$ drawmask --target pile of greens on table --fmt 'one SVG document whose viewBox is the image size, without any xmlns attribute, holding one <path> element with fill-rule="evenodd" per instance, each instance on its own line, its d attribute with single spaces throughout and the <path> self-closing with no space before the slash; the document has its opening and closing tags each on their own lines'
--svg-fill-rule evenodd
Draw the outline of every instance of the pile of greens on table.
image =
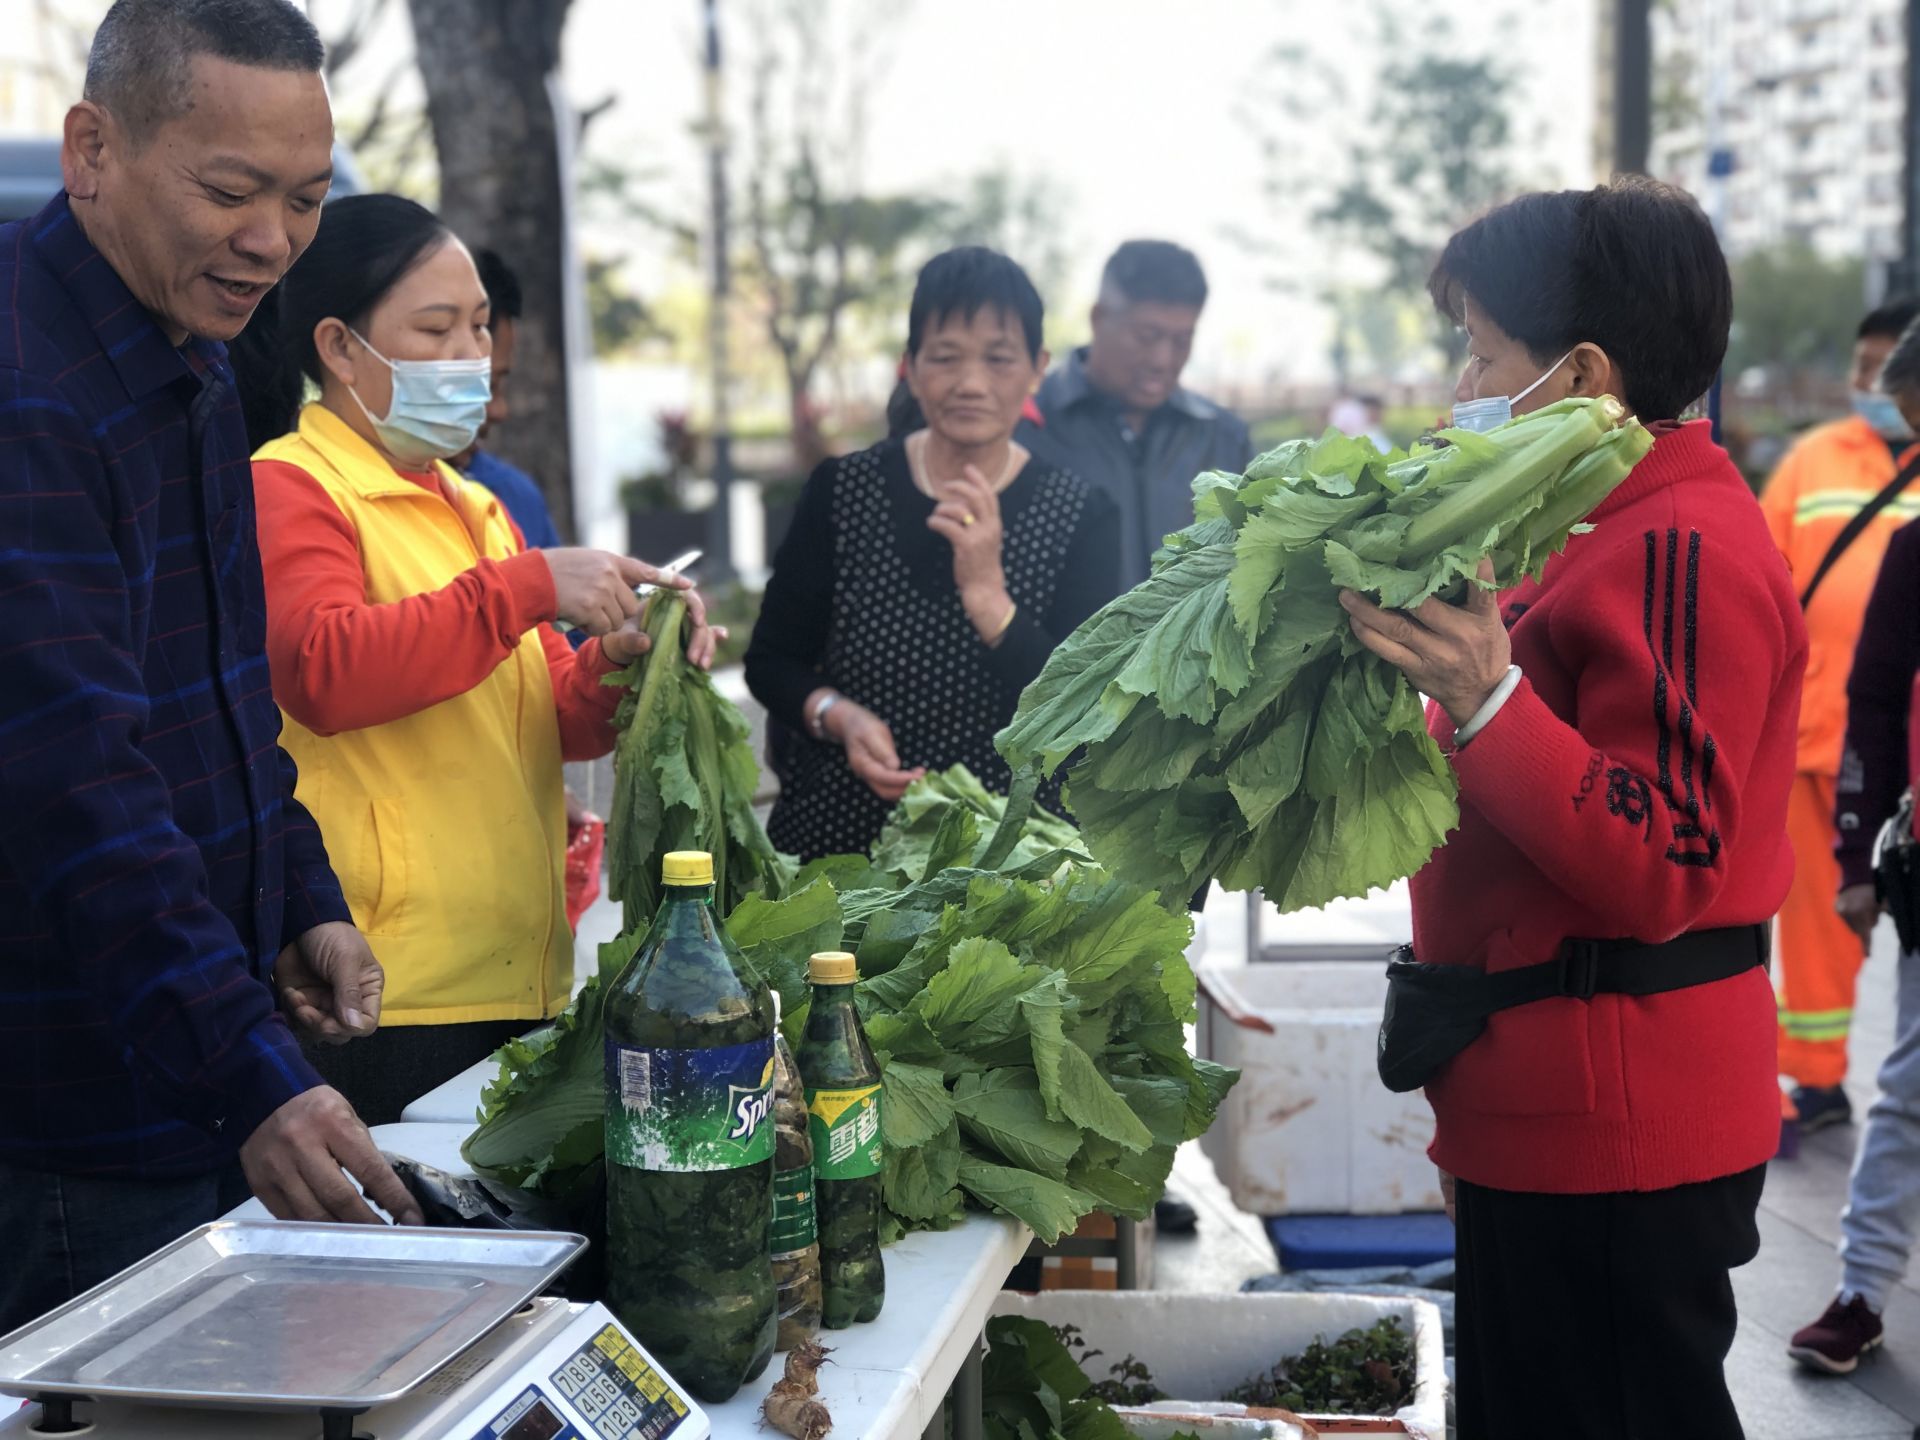
<svg viewBox="0 0 1920 1440">
<path fill-rule="evenodd" d="M 632 690 L 622 709 L 610 851 L 614 894 L 626 902 L 624 933 L 601 948 L 597 975 L 549 1029 L 506 1045 L 463 1154 L 481 1177 L 535 1191 L 565 1208 L 588 1214 L 602 1183 L 604 991 L 640 947 L 657 901 L 660 854 L 675 848 L 713 850 L 727 932 L 783 999 L 789 1036 L 802 1032 L 809 1003 L 806 958 L 817 950 L 852 949 L 860 959 L 859 1010 L 884 1074 L 884 1237 L 953 1224 L 970 1203 L 1019 1217 L 1050 1242 L 1097 1209 L 1143 1219 L 1162 1192 L 1177 1144 L 1205 1132 L 1237 1073 L 1189 1056 L 1183 1034 L 1195 1011 L 1195 980 L 1184 954 L 1191 921 L 1090 862 L 1071 825 L 1032 810 L 1030 785 L 1009 803 L 960 768 L 925 778 L 908 793 L 870 856 L 835 856 L 797 871 L 773 850 L 751 808 L 756 775 L 743 721 L 703 674 L 679 662 L 677 609 L 657 604 L 648 622 L 654 648 L 619 679 Z"/>
</svg>

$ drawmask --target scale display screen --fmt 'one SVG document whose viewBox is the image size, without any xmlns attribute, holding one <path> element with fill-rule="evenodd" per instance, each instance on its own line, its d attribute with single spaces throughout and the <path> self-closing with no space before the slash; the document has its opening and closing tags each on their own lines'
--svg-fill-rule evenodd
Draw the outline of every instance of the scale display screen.
<svg viewBox="0 0 1920 1440">
<path fill-rule="evenodd" d="M 579 1431 L 553 1408 L 535 1387 L 527 1387 L 474 1440 L 584 1440 Z"/>
<path fill-rule="evenodd" d="M 688 1406 L 666 1378 L 650 1364 L 617 1327 L 609 1325 L 566 1360 L 550 1377 L 552 1386 L 589 1425 L 591 1440 L 664 1440 L 689 1413 Z"/>
</svg>

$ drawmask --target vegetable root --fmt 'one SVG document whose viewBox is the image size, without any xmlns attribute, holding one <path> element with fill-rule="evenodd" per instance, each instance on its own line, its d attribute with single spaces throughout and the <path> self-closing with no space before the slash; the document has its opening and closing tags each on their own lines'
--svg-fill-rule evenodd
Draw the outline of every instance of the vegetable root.
<svg viewBox="0 0 1920 1440">
<path fill-rule="evenodd" d="M 826 1406 L 813 1397 L 818 1393 L 817 1370 L 831 1351 L 826 1347 L 810 1340 L 794 1348 L 788 1355 L 783 1378 L 772 1387 L 762 1406 L 763 1417 L 768 1424 L 794 1440 L 820 1440 L 832 1430 L 832 1419 Z"/>
</svg>

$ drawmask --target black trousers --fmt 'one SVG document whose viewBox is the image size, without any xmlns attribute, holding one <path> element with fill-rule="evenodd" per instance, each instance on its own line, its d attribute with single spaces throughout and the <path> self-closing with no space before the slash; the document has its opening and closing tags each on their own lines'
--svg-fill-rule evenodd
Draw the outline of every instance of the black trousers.
<svg viewBox="0 0 1920 1440">
<path fill-rule="evenodd" d="M 1758 1254 L 1757 1209 L 1765 1178 L 1764 1166 L 1717 1180 L 1658 1192 L 1560 1195 L 1505 1192 L 1460 1182 L 1457 1187 L 1456 1397 L 1458 1440 L 1657 1440 L 1684 1435 L 1690 1440 L 1744 1440 L 1722 1368 L 1735 1336 L 1736 1312 L 1729 1272 Z"/>
<path fill-rule="evenodd" d="M 399 1122 L 403 1107 L 486 1057 L 509 1040 L 539 1026 L 536 1020 L 511 1020 L 381 1027 L 373 1035 L 338 1046 L 312 1044 L 305 1053 L 325 1082 L 341 1092 L 368 1126 Z"/>
</svg>

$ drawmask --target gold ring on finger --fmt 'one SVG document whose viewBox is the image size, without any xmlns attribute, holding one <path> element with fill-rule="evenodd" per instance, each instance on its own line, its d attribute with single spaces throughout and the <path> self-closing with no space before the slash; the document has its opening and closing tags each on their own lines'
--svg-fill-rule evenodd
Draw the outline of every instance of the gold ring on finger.
<svg viewBox="0 0 1920 1440">
<path fill-rule="evenodd" d="M 968 526 L 972 526 L 975 522 L 975 516 L 970 512 L 964 512 L 962 518 L 963 525 Z"/>
</svg>

